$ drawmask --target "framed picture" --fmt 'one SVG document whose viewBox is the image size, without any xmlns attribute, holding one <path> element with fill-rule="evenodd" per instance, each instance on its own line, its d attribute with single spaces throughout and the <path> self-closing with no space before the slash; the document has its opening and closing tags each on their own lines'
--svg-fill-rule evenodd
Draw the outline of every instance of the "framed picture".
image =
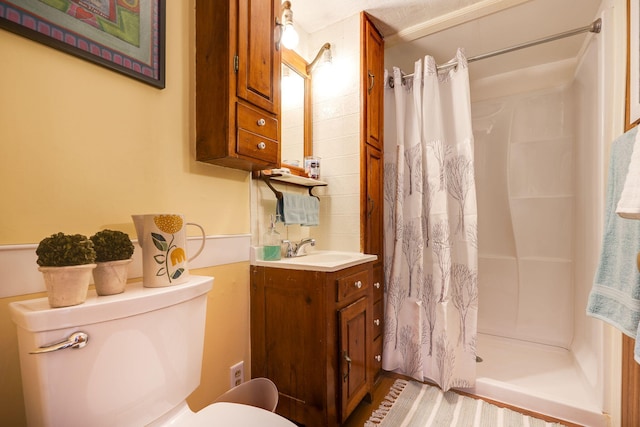
<svg viewBox="0 0 640 427">
<path fill-rule="evenodd" d="M 640 8 L 638 0 L 628 1 L 628 36 L 627 83 L 627 103 L 626 110 L 627 122 L 625 127 L 629 129 L 640 120 Z"/>
<path fill-rule="evenodd" d="M 101 65 L 159 88 L 165 88 L 165 0 L 0 0 L 0 27 L 33 40 Z"/>
</svg>

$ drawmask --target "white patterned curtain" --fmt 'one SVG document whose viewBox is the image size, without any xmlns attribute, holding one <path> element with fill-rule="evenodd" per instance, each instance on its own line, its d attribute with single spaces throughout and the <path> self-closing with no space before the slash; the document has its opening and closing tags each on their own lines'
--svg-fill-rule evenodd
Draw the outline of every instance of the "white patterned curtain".
<svg viewBox="0 0 640 427">
<path fill-rule="evenodd" d="M 424 60 L 424 73 L 421 60 L 416 62 L 413 78 L 402 81 L 400 69 L 394 68 L 393 87 L 385 89 L 385 254 L 386 299 L 383 368 L 410 376 L 419 380 L 432 380 L 445 391 L 452 387 L 471 387 L 475 385 L 478 293 L 477 282 L 477 216 L 474 171 L 474 154 L 467 61 L 460 49 L 456 56 L 458 65 L 439 75 L 433 58 L 427 55 Z"/>
</svg>

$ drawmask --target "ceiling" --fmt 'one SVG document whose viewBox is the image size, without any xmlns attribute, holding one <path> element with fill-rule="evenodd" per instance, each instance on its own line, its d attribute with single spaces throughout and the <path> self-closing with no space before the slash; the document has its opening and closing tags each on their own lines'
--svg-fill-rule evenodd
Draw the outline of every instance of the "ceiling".
<svg viewBox="0 0 640 427">
<path fill-rule="evenodd" d="M 468 58 L 589 25 L 597 18 L 601 0 L 334 0 L 291 0 L 295 23 L 310 34 L 365 10 L 369 14 L 385 39 L 385 61 L 410 72 L 415 61 L 427 54 L 434 56 L 437 63 L 446 62 L 454 56 L 457 48 L 463 47 Z M 471 63 L 469 67 L 471 78 L 478 78 L 545 63 L 576 57 L 583 45 L 588 32 L 556 41 Z"/>
</svg>

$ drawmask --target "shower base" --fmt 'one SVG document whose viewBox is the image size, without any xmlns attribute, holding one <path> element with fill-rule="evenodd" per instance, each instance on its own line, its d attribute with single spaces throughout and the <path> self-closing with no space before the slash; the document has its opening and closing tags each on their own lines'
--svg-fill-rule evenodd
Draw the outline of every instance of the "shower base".
<svg viewBox="0 0 640 427">
<path fill-rule="evenodd" d="M 464 390 L 477 395 L 581 425 L 593 427 L 607 427 L 607 417 L 603 415 L 596 398 L 590 394 L 585 386 L 580 370 L 569 351 L 560 348 L 478 333 L 478 356 L 483 360 L 477 364 L 477 379 L 475 388 Z"/>
</svg>

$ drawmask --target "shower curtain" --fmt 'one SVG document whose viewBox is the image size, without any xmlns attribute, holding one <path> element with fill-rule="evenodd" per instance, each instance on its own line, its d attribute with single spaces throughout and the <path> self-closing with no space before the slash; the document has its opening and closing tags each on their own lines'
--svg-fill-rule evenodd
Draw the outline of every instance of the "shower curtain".
<svg viewBox="0 0 640 427">
<path fill-rule="evenodd" d="M 458 50 L 456 57 L 458 65 L 439 75 L 433 57 L 424 57 L 424 74 L 421 60 L 416 62 L 413 79 L 402 80 L 399 68 L 393 70 L 393 88 L 385 89 L 385 178 L 385 267 L 386 295 L 383 369 L 410 376 L 421 381 L 427 379 L 435 382 L 445 391 L 452 387 L 467 388 L 475 384 L 478 293 L 477 282 L 477 216 L 473 156 L 474 152 L 467 62 L 462 51 Z"/>
</svg>

